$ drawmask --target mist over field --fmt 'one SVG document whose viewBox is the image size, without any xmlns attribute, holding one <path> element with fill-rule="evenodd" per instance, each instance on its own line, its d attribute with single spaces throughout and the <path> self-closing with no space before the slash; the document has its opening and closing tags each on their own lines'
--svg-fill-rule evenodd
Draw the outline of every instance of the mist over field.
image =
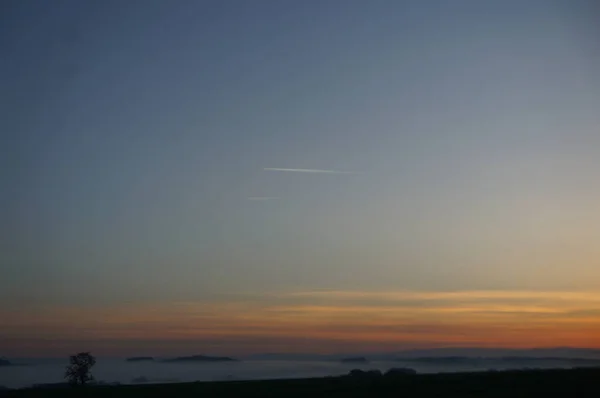
<svg viewBox="0 0 600 398">
<path fill-rule="evenodd" d="M 253 380 L 321 377 L 345 375 L 352 369 L 372 370 L 378 369 L 384 372 L 392 368 L 411 368 L 420 373 L 463 372 L 515 369 L 550 369 L 600 366 L 600 352 L 596 350 L 569 349 L 525 350 L 446 349 L 448 350 L 427 350 L 382 354 L 372 354 L 366 357 L 366 363 L 345 363 L 340 360 L 346 357 L 341 355 L 291 354 L 267 354 L 244 358 L 238 361 L 225 362 L 167 363 L 157 358 L 153 361 L 129 362 L 124 358 L 99 358 L 92 372 L 97 381 L 107 383 L 133 384 L 208 381 Z M 24 359 L 10 359 L 12 366 L 0 367 L 0 386 L 11 388 L 21 388 L 39 384 L 63 382 L 64 369 L 67 362 L 66 358 Z"/>
</svg>

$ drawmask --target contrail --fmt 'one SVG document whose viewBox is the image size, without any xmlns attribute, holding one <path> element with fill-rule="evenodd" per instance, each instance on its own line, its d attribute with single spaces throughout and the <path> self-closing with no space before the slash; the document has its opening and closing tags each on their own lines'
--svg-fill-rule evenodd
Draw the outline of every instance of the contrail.
<svg viewBox="0 0 600 398">
<path fill-rule="evenodd" d="M 249 200 L 260 201 L 273 200 L 277 200 L 281 198 L 277 197 L 249 197 L 247 199 Z"/>
<path fill-rule="evenodd" d="M 357 172 L 343 171 L 334 170 L 312 169 L 303 169 L 281 168 L 265 168 L 262 170 L 267 171 L 292 172 L 301 173 L 308 173 L 331 174 L 358 174 Z"/>
</svg>

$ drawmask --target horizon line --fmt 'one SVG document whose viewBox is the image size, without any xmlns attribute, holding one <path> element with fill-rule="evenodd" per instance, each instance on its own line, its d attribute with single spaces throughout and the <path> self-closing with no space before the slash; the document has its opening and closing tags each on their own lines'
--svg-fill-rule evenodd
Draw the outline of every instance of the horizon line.
<svg viewBox="0 0 600 398">
<path fill-rule="evenodd" d="M 600 348 L 572 346 L 536 346 L 524 348 L 525 347 L 497 347 L 475 346 L 443 346 L 439 347 L 429 347 L 411 348 L 383 351 L 351 351 L 331 353 L 305 352 L 288 352 L 282 351 L 276 352 L 270 351 L 242 354 L 219 354 L 220 356 L 241 357 L 249 357 L 263 355 L 288 355 L 292 356 L 303 355 L 308 355 L 324 357 L 330 357 L 361 354 L 368 355 L 380 355 L 408 353 L 422 351 L 466 350 L 478 350 L 515 351 L 528 351 L 551 350 L 580 350 L 600 352 Z M 135 358 L 140 356 L 151 357 L 156 359 L 185 357 L 197 355 L 214 356 L 218 354 L 182 354 L 159 355 L 143 354 L 94 356 L 98 358 L 115 359 Z M 6 359 L 63 359 L 71 354 L 57 356 L 6 356 L 0 357 Z"/>
</svg>

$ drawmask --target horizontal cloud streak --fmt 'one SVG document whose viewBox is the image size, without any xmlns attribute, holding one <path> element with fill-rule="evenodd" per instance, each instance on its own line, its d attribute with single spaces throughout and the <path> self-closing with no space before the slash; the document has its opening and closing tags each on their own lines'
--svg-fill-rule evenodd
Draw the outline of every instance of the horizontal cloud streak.
<svg viewBox="0 0 600 398">
<path fill-rule="evenodd" d="M 552 291 L 521 291 L 499 290 L 481 291 L 477 290 L 469 291 L 352 291 L 330 290 L 317 290 L 313 291 L 304 291 L 285 293 L 281 295 L 288 296 L 322 298 L 359 299 L 370 298 L 408 300 L 432 300 L 439 299 L 450 300 L 473 299 L 498 299 L 502 300 L 507 299 L 519 299 L 560 298 L 566 300 L 586 300 L 600 302 L 600 293 L 592 292 Z"/>
<path fill-rule="evenodd" d="M 277 197 L 249 197 L 246 199 L 254 201 L 262 201 L 277 200 L 281 198 Z"/>
<path fill-rule="evenodd" d="M 265 168 L 262 170 L 267 171 L 290 172 L 300 173 L 304 173 L 327 174 L 360 174 L 359 172 L 345 171 L 334 170 L 314 169 L 307 169 L 285 168 Z"/>
</svg>

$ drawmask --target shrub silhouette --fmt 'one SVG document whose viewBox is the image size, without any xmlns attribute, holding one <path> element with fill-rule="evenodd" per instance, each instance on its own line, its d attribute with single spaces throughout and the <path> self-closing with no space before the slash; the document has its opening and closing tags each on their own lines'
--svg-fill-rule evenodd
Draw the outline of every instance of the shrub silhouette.
<svg viewBox="0 0 600 398">
<path fill-rule="evenodd" d="M 382 372 L 381 371 L 376 369 L 372 370 L 364 371 L 360 369 L 354 369 L 350 371 L 348 375 L 353 378 L 369 378 L 369 379 L 381 377 L 382 376 Z"/>
<path fill-rule="evenodd" d="M 84 385 L 88 382 L 94 380 L 90 370 L 95 365 L 96 361 L 95 357 L 88 352 L 83 352 L 70 356 L 70 364 L 66 367 L 65 378 L 73 385 Z"/>
<path fill-rule="evenodd" d="M 389 377 L 400 377 L 410 375 L 414 375 L 418 373 L 413 369 L 409 368 L 392 368 L 385 372 L 384 376 Z"/>
</svg>

